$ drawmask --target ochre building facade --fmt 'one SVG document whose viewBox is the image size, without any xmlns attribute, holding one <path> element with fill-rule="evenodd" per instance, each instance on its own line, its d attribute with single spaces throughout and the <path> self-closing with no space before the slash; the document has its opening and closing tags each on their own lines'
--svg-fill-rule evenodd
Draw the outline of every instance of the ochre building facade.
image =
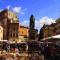
<svg viewBox="0 0 60 60">
<path fill-rule="evenodd" d="M 19 36 L 24 36 L 26 39 L 29 35 L 29 28 L 24 26 L 20 26 L 19 29 Z"/>
</svg>

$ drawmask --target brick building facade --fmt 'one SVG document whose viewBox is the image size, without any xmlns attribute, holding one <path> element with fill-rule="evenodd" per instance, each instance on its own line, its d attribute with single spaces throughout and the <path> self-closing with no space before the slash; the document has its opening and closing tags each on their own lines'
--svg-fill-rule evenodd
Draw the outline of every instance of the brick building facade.
<svg viewBox="0 0 60 60">
<path fill-rule="evenodd" d="M 39 36 L 39 40 L 44 38 L 53 36 L 59 34 L 60 34 L 60 18 L 56 20 L 56 23 L 52 23 L 51 25 L 46 25 L 44 24 L 42 28 L 40 30 Z"/>
</svg>

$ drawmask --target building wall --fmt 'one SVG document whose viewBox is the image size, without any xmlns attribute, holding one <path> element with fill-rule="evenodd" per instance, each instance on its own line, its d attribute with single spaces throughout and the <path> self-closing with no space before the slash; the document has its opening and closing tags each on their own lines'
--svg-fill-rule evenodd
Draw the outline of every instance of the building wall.
<svg viewBox="0 0 60 60">
<path fill-rule="evenodd" d="M 60 23 L 58 23 L 55 25 L 56 29 L 56 34 L 60 34 Z"/>
<path fill-rule="evenodd" d="M 11 40 L 15 41 L 19 39 L 18 32 L 19 27 L 19 23 L 10 23 L 9 34 L 9 40 Z"/>
<path fill-rule="evenodd" d="M 5 9 L 7 10 L 2 10 L 4 11 L 0 12 L 0 24 L 3 28 L 3 39 L 5 40 L 9 40 L 10 38 L 10 33 L 14 34 L 12 33 L 15 32 L 15 35 L 18 34 L 18 28 L 19 30 L 18 26 L 19 28 L 19 22 L 17 17 L 15 13 L 14 15 L 14 13 L 9 11 L 10 10 Z M 15 29 L 15 30 L 12 29 L 16 28 Z M 10 30 L 11 30 L 11 31 L 10 32 Z M 12 38 L 13 38 L 13 37 L 12 36 Z"/>
<path fill-rule="evenodd" d="M 29 28 L 28 27 L 20 26 L 19 29 L 19 35 L 21 36 L 28 37 L 29 33 Z"/>
<path fill-rule="evenodd" d="M 49 28 L 45 28 L 44 31 L 44 35 L 42 36 L 47 37 L 48 37 L 49 30 L 47 29 Z"/>
<path fill-rule="evenodd" d="M 6 11 L 2 11 L 4 12 L 0 12 L 0 24 L 3 28 L 3 39 L 6 40 L 7 40 L 7 19 L 5 15 L 7 15 Z"/>
<path fill-rule="evenodd" d="M 39 40 L 45 38 L 50 37 L 56 35 L 56 32 L 57 30 L 55 26 L 57 24 L 52 24 L 50 25 L 43 25 L 45 26 L 40 29 L 42 29 L 40 33 L 41 33 L 39 37 L 42 35 L 42 38 L 39 38 Z"/>
<path fill-rule="evenodd" d="M 50 27 L 46 27 L 44 30 L 44 38 L 56 35 L 55 28 L 52 26 L 48 26 Z"/>
<path fill-rule="evenodd" d="M 3 40 L 3 28 L 4 27 L 0 26 L 0 40 Z"/>
<path fill-rule="evenodd" d="M 40 39 L 39 40 L 44 38 L 54 36 L 60 34 L 60 18 L 55 21 L 57 22 L 50 25 L 46 25 L 40 29 L 43 29 L 40 33 L 42 32 L 43 33 L 38 36 L 40 37 L 42 34 L 42 38 L 38 38 Z"/>
</svg>

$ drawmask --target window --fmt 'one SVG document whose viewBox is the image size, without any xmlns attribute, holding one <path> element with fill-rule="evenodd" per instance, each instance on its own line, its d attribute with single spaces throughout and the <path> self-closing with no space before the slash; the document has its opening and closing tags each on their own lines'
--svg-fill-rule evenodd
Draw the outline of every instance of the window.
<svg viewBox="0 0 60 60">
<path fill-rule="evenodd" d="M 23 35 L 23 32 L 22 33 Z"/>
<path fill-rule="evenodd" d="M 12 37 L 12 33 L 11 32 L 10 37 Z"/>
<path fill-rule="evenodd" d="M 18 33 L 16 33 L 16 37 L 18 37 Z"/>
<path fill-rule="evenodd" d="M 15 33 L 13 33 L 13 37 L 15 37 Z"/>
</svg>

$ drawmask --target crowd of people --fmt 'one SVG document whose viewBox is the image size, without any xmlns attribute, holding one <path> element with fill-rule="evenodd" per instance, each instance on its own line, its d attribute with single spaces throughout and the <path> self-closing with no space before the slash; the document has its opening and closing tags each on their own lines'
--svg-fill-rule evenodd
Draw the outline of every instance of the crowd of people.
<svg viewBox="0 0 60 60">
<path fill-rule="evenodd" d="M 19 56 L 17 55 L 15 56 L 11 54 L 5 54 L 1 56 L 0 55 L 0 60 L 19 60 Z"/>
</svg>

